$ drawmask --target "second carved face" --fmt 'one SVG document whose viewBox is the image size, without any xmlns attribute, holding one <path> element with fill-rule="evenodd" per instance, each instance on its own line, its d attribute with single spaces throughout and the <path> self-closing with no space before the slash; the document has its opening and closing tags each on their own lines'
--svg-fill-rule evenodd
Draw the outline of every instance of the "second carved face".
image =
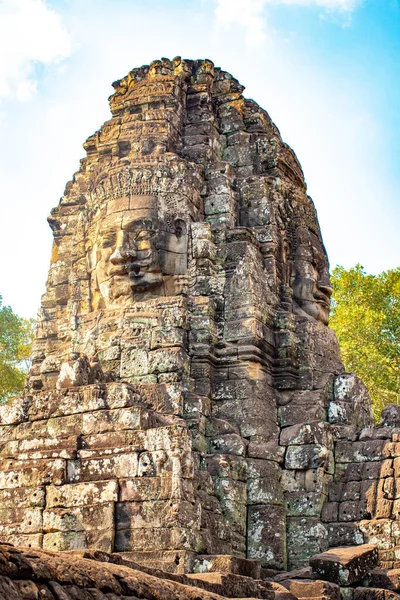
<svg viewBox="0 0 400 600">
<path fill-rule="evenodd" d="M 163 280 L 156 243 L 157 224 L 152 214 L 137 216 L 135 210 L 127 213 L 115 213 L 101 222 L 99 227 L 96 248 L 96 265 L 94 270 L 96 285 L 106 305 L 118 305 L 131 303 L 133 293 L 152 289 L 162 284 Z"/>
<path fill-rule="evenodd" d="M 327 258 L 321 242 L 317 235 L 305 228 L 301 227 L 296 231 L 296 249 L 291 272 L 290 282 L 293 292 L 294 307 L 297 314 L 310 316 L 327 325 L 329 320 L 330 300 L 332 293 L 332 287 L 330 282 Z"/>
</svg>

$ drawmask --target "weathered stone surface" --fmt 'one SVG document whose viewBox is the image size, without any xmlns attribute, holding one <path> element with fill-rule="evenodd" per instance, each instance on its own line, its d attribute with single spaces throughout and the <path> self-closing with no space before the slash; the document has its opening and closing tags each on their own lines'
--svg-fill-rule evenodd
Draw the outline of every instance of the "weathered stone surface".
<svg viewBox="0 0 400 600">
<path fill-rule="evenodd" d="M 287 579 L 282 581 L 282 585 L 288 589 L 297 599 L 323 598 L 327 600 L 341 600 L 341 596 L 340 589 L 338 585 L 330 582 L 318 580 L 314 581 L 310 580 Z"/>
<path fill-rule="evenodd" d="M 334 332 L 327 327 L 331 292 L 328 262 L 315 210 L 298 160 L 264 110 L 243 96 L 243 85 L 208 60 L 183 60 L 179 57 L 151 62 L 115 82 L 110 102 L 112 117 L 84 143 L 86 154 L 49 219 L 54 239 L 46 291 L 41 307 L 25 396 L 0 407 L 0 539 L 50 550 L 99 549 L 133 554 L 152 565 L 178 572 L 191 569 L 196 555 L 227 555 L 261 561 L 262 567 L 291 568 L 307 565 L 310 556 L 333 545 L 377 540 L 382 563 L 394 565 L 400 540 L 400 433 L 396 408 L 385 410 L 380 427 L 373 427 L 368 391 L 355 375 L 344 372 Z M 80 584 L 55 581 L 73 598 Z M 281 596 L 290 592 L 271 588 L 263 591 Z M 220 590 L 222 582 L 207 583 Z"/>
<path fill-rule="evenodd" d="M 352 547 L 334 548 L 322 554 L 314 556 L 310 559 L 310 564 L 313 570 L 314 575 L 341 585 L 349 585 L 355 582 L 361 581 L 365 575 L 375 567 L 378 561 L 378 551 L 376 546 L 369 544 L 365 544 L 357 547 Z"/>
<path fill-rule="evenodd" d="M 231 573 L 256 579 L 260 579 L 261 565 L 257 560 L 251 560 L 229 555 L 218 555 L 214 556 L 210 555 L 198 555 L 195 560 L 193 569 L 194 573 L 208 573 L 212 572 Z"/>
</svg>

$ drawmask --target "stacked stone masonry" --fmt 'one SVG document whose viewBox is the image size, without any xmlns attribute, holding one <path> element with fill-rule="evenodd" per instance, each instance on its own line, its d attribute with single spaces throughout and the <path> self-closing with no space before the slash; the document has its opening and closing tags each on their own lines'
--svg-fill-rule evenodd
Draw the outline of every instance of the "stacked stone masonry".
<svg viewBox="0 0 400 600">
<path fill-rule="evenodd" d="M 344 372 L 334 332 L 327 327 L 331 292 L 328 263 L 313 202 L 308 195 L 300 163 L 264 110 L 243 96 L 243 86 L 208 60 L 163 59 L 134 70 L 116 83 L 110 101 L 112 118 L 83 144 L 87 154 L 49 219 L 54 238 L 48 281 L 40 311 L 26 395 L 0 408 L 0 540 L 44 550 L 94 549 L 127 555 L 139 562 L 179 573 L 190 572 L 208 556 L 225 555 L 258 560 L 263 567 L 286 569 L 308 564 L 309 557 L 338 545 L 352 545 L 370 541 L 378 545 L 384 565 L 397 565 L 399 480 L 400 445 L 395 415 L 384 427 L 373 428 L 368 390 L 355 376 Z"/>
</svg>

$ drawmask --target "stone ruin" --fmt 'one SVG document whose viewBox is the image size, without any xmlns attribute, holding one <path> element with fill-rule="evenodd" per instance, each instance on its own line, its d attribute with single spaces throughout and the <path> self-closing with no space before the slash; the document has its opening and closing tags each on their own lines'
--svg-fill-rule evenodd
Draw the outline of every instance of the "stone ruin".
<svg viewBox="0 0 400 600">
<path fill-rule="evenodd" d="M 0 541 L 35 549 L 101 551 L 175 574 L 212 571 L 222 554 L 228 560 L 253 559 L 253 569 L 293 569 L 307 565 L 310 557 L 336 546 L 376 544 L 381 567 L 400 567 L 400 418 L 395 406 L 386 409 L 381 426 L 373 426 L 369 393 L 357 377 L 344 371 L 335 334 L 327 327 L 331 292 L 328 263 L 313 202 L 309 196 L 300 164 L 265 111 L 242 95 L 244 88 L 231 75 L 206 60 L 162 59 L 135 70 L 115 83 L 110 102 L 112 118 L 83 144 L 87 154 L 48 220 L 54 236 L 47 290 L 43 297 L 25 396 L 0 408 Z"/>
</svg>

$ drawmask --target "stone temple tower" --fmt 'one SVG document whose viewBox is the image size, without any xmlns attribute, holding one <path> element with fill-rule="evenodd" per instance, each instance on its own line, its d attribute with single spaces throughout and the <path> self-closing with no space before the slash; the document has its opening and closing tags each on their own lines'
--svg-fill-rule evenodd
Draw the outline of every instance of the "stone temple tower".
<svg viewBox="0 0 400 600">
<path fill-rule="evenodd" d="M 162 59 L 134 70 L 113 85 L 110 120 L 85 142 L 86 156 L 49 219 L 54 238 L 47 288 L 42 300 L 26 394 L 0 410 L 0 540 L 52 550 L 93 548 L 130 554 L 136 561 L 180 572 L 200 568 L 211 555 L 225 554 L 259 560 L 264 567 L 285 568 L 305 564 L 309 556 L 348 536 L 351 543 L 363 541 L 356 519 L 373 517 L 369 508 L 341 523 L 330 488 L 337 486 L 334 449 L 353 442 L 362 428 L 371 427 L 370 399 L 361 381 L 344 372 L 334 332 L 327 327 L 331 292 L 328 263 L 314 206 L 308 195 L 300 163 L 264 110 L 241 94 L 244 88 L 229 74 L 206 60 Z"/>
</svg>

